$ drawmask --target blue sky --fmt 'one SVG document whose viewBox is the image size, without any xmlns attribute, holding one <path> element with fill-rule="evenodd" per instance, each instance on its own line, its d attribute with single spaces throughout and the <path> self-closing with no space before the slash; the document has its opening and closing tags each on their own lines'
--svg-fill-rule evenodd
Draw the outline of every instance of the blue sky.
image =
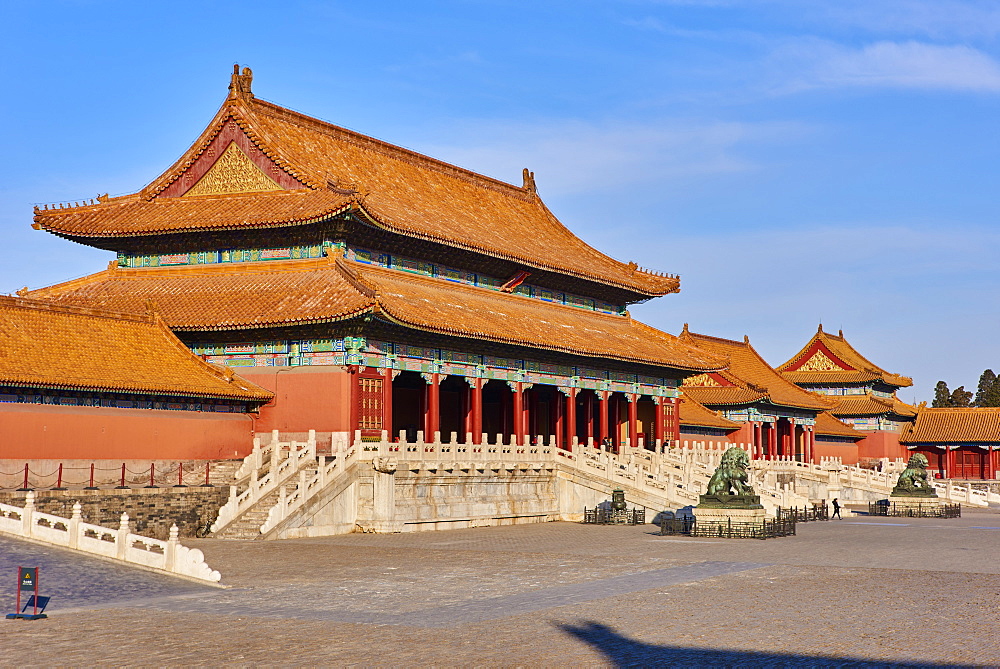
<svg viewBox="0 0 1000 669">
<path fill-rule="evenodd" d="M 818 322 L 844 333 L 863 353 L 890 371 L 914 376 L 915 387 L 901 392 L 903 400 L 930 400 L 937 379 L 973 388 L 983 368 L 1000 369 L 993 340 L 1000 328 L 996 197 L 1000 190 L 1000 5 L 994 2 L 920 1 L 671 0 L 364 2 L 84 2 L 0 3 L 0 107 L 5 155 L 0 171 L 0 228 L 7 250 L 0 262 L 0 293 L 53 283 L 103 269 L 111 255 L 31 230 L 31 205 L 134 192 L 155 177 L 185 150 L 223 102 L 233 62 L 252 66 L 257 96 L 517 184 L 522 166 L 532 168 L 545 203 L 578 235 L 612 256 L 682 276 L 682 293 L 633 307 L 634 315 L 674 334 L 688 321 L 694 331 L 750 340 L 772 365 L 782 363 L 812 335 Z"/>
</svg>

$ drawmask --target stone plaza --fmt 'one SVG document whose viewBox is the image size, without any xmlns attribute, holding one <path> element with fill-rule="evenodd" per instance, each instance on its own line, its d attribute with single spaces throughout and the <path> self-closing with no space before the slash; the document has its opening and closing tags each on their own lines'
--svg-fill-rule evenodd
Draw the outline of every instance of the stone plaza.
<svg viewBox="0 0 1000 669">
<path fill-rule="evenodd" d="M 1000 545 L 1000 514 L 989 510 L 965 510 L 959 519 L 883 518 L 845 512 L 843 520 L 800 524 L 795 537 L 764 541 L 660 537 L 655 525 L 598 526 L 564 522 L 406 534 L 354 534 L 322 538 L 250 542 L 210 539 L 188 542 L 204 551 L 209 565 L 222 572 L 225 589 L 195 584 L 12 539 L 0 538 L 0 607 L 12 611 L 16 566 L 40 565 L 42 594 L 52 596 L 47 621 L 3 621 L 0 632 L 5 664 L 116 665 L 226 664 L 269 665 L 740 666 L 995 666 L 1000 664 L 1000 566 L 994 558 Z"/>
</svg>

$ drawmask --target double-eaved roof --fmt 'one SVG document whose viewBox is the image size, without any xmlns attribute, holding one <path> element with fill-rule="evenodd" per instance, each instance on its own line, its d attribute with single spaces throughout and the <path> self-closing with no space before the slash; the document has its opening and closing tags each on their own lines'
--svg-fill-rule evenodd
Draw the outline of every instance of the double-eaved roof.
<svg viewBox="0 0 1000 669">
<path fill-rule="evenodd" d="M 736 406 L 764 402 L 777 406 L 818 411 L 827 410 L 835 406 L 836 402 L 802 389 L 785 379 L 760 356 L 745 337 L 743 342 L 715 337 L 690 332 L 686 323 L 680 337 L 681 342 L 694 346 L 710 354 L 729 358 L 729 367 L 723 371 L 690 377 L 684 383 L 683 390 L 686 395 L 707 406 Z"/>
<path fill-rule="evenodd" d="M 586 244 L 558 221 L 537 196 L 532 175 L 526 171 L 522 187 L 502 182 L 255 98 L 250 89 L 250 71 L 233 74 L 229 97 L 204 132 L 174 165 L 138 193 L 72 206 L 35 209 L 35 227 L 93 246 L 120 251 L 123 239 L 197 232 L 302 226 L 348 211 L 366 224 L 401 235 L 508 260 L 525 267 L 554 272 L 630 291 L 635 300 L 679 291 L 679 279 L 613 259 Z"/>
<path fill-rule="evenodd" d="M 273 394 L 234 374 L 231 370 L 205 362 L 189 350 L 171 331 L 157 314 L 136 309 L 131 314 L 16 297 L 0 296 L 0 388 L 10 388 L 102 392 L 240 400 L 260 404 L 272 399 Z"/>
<path fill-rule="evenodd" d="M 861 384 L 876 381 L 898 388 L 912 386 L 912 378 L 891 373 L 874 364 L 859 353 L 845 338 L 842 331 L 835 335 L 825 332 L 821 324 L 814 335 L 801 350 L 786 362 L 776 368 L 785 378 L 797 384 L 835 386 L 849 384 Z"/>
<path fill-rule="evenodd" d="M 223 264 L 133 269 L 113 267 L 100 273 L 29 293 L 31 297 L 50 299 L 61 304 L 82 304 L 126 311 L 140 309 L 150 299 L 173 330 L 181 332 L 270 328 L 339 321 L 366 315 L 409 328 L 463 338 L 698 372 L 718 371 L 726 365 L 725 359 L 625 316 L 605 314 L 565 305 L 552 304 L 528 297 L 354 262 L 335 255 L 320 259 L 258 263 Z"/>
</svg>

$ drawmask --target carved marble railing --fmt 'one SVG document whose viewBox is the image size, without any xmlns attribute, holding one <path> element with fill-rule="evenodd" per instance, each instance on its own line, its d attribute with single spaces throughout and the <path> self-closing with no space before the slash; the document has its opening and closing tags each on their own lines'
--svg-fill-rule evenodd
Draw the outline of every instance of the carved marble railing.
<svg viewBox="0 0 1000 669">
<path fill-rule="evenodd" d="M 258 503 L 263 498 L 277 490 L 307 466 L 315 466 L 317 461 L 315 431 L 309 431 L 309 441 L 283 443 L 273 440 L 266 449 L 261 447 L 259 441 L 255 439 L 254 451 L 244 459 L 244 464 L 250 467 L 246 489 L 238 495 L 236 485 L 230 486 L 229 500 L 220 508 L 218 517 L 211 527 L 212 532 L 221 531 Z M 259 474 L 265 453 L 270 456 L 270 468 L 264 475 Z"/>
<path fill-rule="evenodd" d="M 123 512 L 118 529 L 83 522 L 80 502 L 74 503 L 71 519 L 37 511 L 34 492 L 27 492 L 25 508 L 0 503 L 0 532 L 14 536 L 51 545 L 68 548 L 177 576 L 213 583 L 220 581 L 221 575 L 206 564 L 202 551 L 184 546 L 178 542 L 178 529 L 176 525 L 171 526 L 169 540 L 163 541 L 131 533 L 129 517 Z"/>
<path fill-rule="evenodd" d="M 939 497 L 949 501 L 963 503 L 971 506 L 986 507 L 990 504 L 1000 504 L 1000 494 L 992 492 L 988 489 L 982 490 L 974 488 L 972 484 L 967 482 L 959 483 L 949 481 L 939 482 L 934 480 L 933 485 Z"/>
<path fill-rule="evenodd" d="M 261 534 L 266 534 L 312 499 L 346 471 L 347 467 L 356 460 L 357 447 L 352 447 L 334 456 L 328 462 L 325 456 L 319 458 L 316 471 L 312 474 L 304 470 L 299 471 L 299 480 L 294 490 L 289 495 L 284 485 L 279 490 L 279 495 L 275 504 L 269 509 L 267 518 L 260 528 Z"/>
</svg>

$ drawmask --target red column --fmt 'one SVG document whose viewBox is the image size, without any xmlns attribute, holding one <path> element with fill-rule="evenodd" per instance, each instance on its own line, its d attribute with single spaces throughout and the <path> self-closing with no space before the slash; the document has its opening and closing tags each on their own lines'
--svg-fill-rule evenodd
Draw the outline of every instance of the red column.
<svg viewBox="0 0 1000 669">
<path fill-rule="evenodd" d="M 392 405 L 393 395 L 392 385 L 394 373 L 394 369 L 386 368 L 383 372 L 383 427 L 387 432 L 389 441 L 392 442 L 396 441 L 393 435 L 393 409 Z"/>
<path fill-rule="evenodd" d="M 576 436 L 576 388 L 569 388 L 566 397 L 566 410 L 565 414 L 566 428 L 566 449 L 572 450 L 573 437 Z"/>
<path fill-rule="evenodd" d="M 557 447 L 564 448 L 565 427 L 564 404 L 564 394 L 561 388 L 557 388 L 553 396 L 553 410 L 555 413 L 554 423 L 555 427 L 555 434 Z"/>
<path fill-rule="evenodd" d="M 586 428 L 586 438 L 592 441 L 594 437 L 594 411 L 593 392 L 588 392 L 585 396 Z"/>
<path fill-rule="evenodd" d="M 482 395 L 483 379 L 474 378 L 470 389 L 471 395 L 471 428 L 473 444 L 480 445 L 482 442 Z"/>
<path fill-rule="evenodd" d="M 528 396 L 529 401 L 526 404 L 526 419 L 527 431 L 529 438 L 532 438 L 540 436 L 538 409 L 538 401 L 537 390 L 532 389 Z"/>
<path fill-rule="evenodd" d="M 638 432 L 637 409 L 639 395 L 631 394 L 627 396 L 628 406 L 628 431 L 631 447 L 638 447 Z"/>
<path fill-rule="evenodd" d="M 681 426 L 680 421 L 680 397 L 675 397 L 670 399 L 670 403 L 672 407 L 672 433 L 671 437 L 678 445 L 680 441 L 680 430 Z"/>
<path fill-rule="evenodd" d="M 433 440 L 435 432 L 439 431 L 440 411 L 440 379 L 437 373 L 429 374 L 430 379 L 424 378 L 427 382 L 426 393 L 424 437 L 425 441 Z"/>
<path fill-rule="evenodd" d="M 946 467 L 945 478 L 952 478 L 957 468 L 956 463 L 956 451 L 946 446 Z"/>
<path fill-rule="evenodd" d="M 605 441 L 609 436 L 609 427 L 608 423 L 609 413 L 609 406 L 608 391 L 600 391 L 599 406 L 599 438 L 602 448 Z"/>
<path fill-rule="evenodd" d="M 359 429 L 360 413 L 359 407 L 361 391 L 359 385 L 360 383 L 357 365 L 349 365 L 347 368 L 350 375 L 350 408 L 349 423 L 351 432 L 348 439 L 352 442 L 355 438 L 355 431 Z"/>
<path fill-rule="evenodd" d="M 654 440 L 657 446 L 662 446 L 664 438 L 664 407 L 663 405 L 668 399 L 657 396 L 654 400 Z"/>
<path fill-rule="evenodd" d="M 522 383 L 518 381 L 512 383 L 513 397 L 513 433 L 517 444 L 520 445 L 524 443 L 524 436 L 525 432 L 524 425 L 524 417 L 523 394 Z"/>
<path fill-rule="evenodd" d="M 611 435 L 612 443 L 615 447 L 617 453 L 621 444 L 621 425 L 620 396 L 613 393 L 610 401 L 611 415 L 610 425 L 612 434 Z"/>
</svg>

